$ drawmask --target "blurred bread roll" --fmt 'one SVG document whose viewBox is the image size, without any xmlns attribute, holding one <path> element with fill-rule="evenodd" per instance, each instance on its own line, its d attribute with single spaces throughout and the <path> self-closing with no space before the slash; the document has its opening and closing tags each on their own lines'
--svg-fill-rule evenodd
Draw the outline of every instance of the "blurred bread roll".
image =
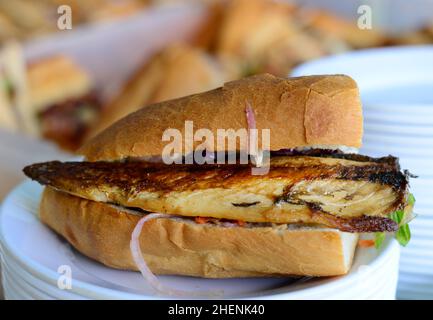
<svg viewBox="0 0 433 320">
<path fill-rule="evenodd" d="M 269 72 L 286 77 L 292 66 L 301 62 L 319 57 L 325 53 L 319 43 L 300 29 L 293 17 L 295 8 L 292 4 L 276 2 L 268 0 L 235 0 L 228 3 L 217 35 L 215 52 L 224 59 L 234 59 L 244 66 L 242 76 L 260 72 Z"/>
<path fill-rule="evenodd" d="M 297 16 L 310 30 L 316 33 L 319 38 L 331 40 L 331 39 L 343 41 L 346 44 L 351 48 L 357 49 L 380 46 L 384 45 L 386 40 L 385 36 L 376 28 L 370 29 L 360 29 L 355 21 L 346 20 L 330 13 L 322 10 L 303 9 L 298 11 Z"/>
<path fill-rule="evenodd" d="M 101 118 L 97 126 L 91 131 L 89 137 L 93 136 L 121 118 L 149 104 L 210 90 L 222 85 L 227 79 L 226 73 L 220 64 L 205 53 L 200 49 L 191 47 L 185 44 L 175 44 L 164 49 L 156 54 L 135 73 L 126 84 L 119 94 L 105 107 Z"/>
</svg>

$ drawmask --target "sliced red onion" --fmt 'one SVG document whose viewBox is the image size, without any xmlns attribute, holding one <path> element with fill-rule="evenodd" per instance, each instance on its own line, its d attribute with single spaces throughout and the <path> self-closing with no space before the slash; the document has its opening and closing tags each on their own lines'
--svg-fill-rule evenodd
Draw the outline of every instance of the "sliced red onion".
<svg viewBox="0 0 433 320">
<path fill-rule="evenodd" d="M 138 221 L 134 229 L 131 236 L 130 246 L 131 254 L 136 265 L 147 283 L 159 294 L 185 298 L 190 296 L 207 297 L 215 298 L 222 296 L 223 292 L 219 291 L 191 292 L 170 288 L 162 284 L 149 268 L 145 261 L 140 247 L 139 238 L 143 227 L 145 223 L 153 219 L 166 218 L 177 219 L 167 214 L 157 213 L 152 213 L 146 215 Z"/>
<path fill-rule="evenodd" d="M 256 129 L 256 123 L 254 111 L 249 101 L 246 101 L 246 106 L 245 110 L 247 122 L 248 128 L 248 130 L 255 129 Z"/>
<path fill-rule="evenodd" d="M 247 99 L 246 103 L 246 107 L 245 110 L 248 128 L 249 135 L 248 136 L 248 152 L 252 157 L 252 159 L 256 167 L 261 167 L 263 163 L 263 154 L 262 150 L 258 149 L 258 150 L 253 149 L 253 150 L 250 149 L 251 145 L 251 140 L 249 139 L 256 140 L 257 143 L 258 135 L 256 124 L 256 121 L 254 111 L 251 105 Z"/>
</svg>

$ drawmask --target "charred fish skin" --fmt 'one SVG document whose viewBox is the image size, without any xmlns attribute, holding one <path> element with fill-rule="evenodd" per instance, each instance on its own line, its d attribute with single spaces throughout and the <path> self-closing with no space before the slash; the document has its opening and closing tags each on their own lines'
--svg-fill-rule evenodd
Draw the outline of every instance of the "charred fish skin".
<svg viewBox="0 0 433 320">
<path fill-rule="evenodd" d="M 346 180 L 366 180 L 394 186 L 396 190 L 404 188 L 407 183 L 407 177 L 395 168 L 394 164 L 387 162 L 382 162 L 380 157 L 375 163 L 363 161 L 348 161 L 345 166 L 338 162 L 339 158 L 329 158 L 335 160 L 330 164 L 322 161 L 327 158 L 313 157 L 278 157 L 271 159 L 271 171 L 265 176 L 252 176 L 250 171 L 251 165 L 228 164 L 224 165 L 169 165 L 141 162 L 64 162 L 54 161 L 31 165 L 24 168 L 24 172 L 27 176 L 44 184 L 65 179 L 79 178 L 84 186 L 95 186 L 95 184 L 128 183 L 132 181 L 139 182 L 142 188 L 160 190 L 168 189 L 173 190 L 199 188 L 209 185 L 227 185 L 247 179 L 265 179 L 298 176 L 298 179 L 331 178 Z"/>
<path fill-rule="evenodd" d="M 373 161 L 356 161 L 331 157 L 285 156 L 271 158 L 271 170 L 267 176 L 251 176 L 250 165 L 172 165 L 138 162 L 50 162 L 29 166 L 24 169 L 25 174 L 41 183 L 89 200 L 108 202 L 127 207 L 140 208 L 147 211 L 163 212 L 187 216 L 206 216 L 225 219 L 237 219 L 252 222 L 297 223 L 318 223 L 352 232 L 377 231 L 395 231 L 396 225 L 387 216 L 392 212 L 403 207 L 407 186 L 407 177 L 396 169 L 395 159 Z"/>
</svg>

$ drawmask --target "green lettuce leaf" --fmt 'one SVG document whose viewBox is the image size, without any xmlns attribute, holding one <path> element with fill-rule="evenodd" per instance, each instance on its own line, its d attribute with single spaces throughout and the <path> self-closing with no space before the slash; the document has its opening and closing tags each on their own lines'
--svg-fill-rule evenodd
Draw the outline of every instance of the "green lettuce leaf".
<svg viewBox="0 0 433 320">
<path fill-rule="evenodd" d="M 411 237 L 411 234 L 410 229 L 408 224 L 407 223 L 399 227 L 398 231 L 396 232 L 395 237 L 401 246 L 405 247 L 409 242 Z"/>
<path fill-rule="evenodd" d="M 386 233 L 384 232 L 376 232 L 375 235 L 375 247 L 376 249 L 380 249 L 386 237 Z"/>
<path fill-rule="evenodd" d="M 397 223 L 399 227 L 395 233 L 395 237 L 401 246 L 406 246 L 409 242 L 411 238 L 411 234 L 410 229 L 408 223 L 403 223 L 405 220 L 405 212 L 402 210 L 397 210 L 390 215 L 390 219 L 391 219 Z M 376 232 L 375 235 L 375 246 L 378 250 L 382 245 L 386 237 L 386 233 L 382 232 Z M 407 201 L 408 204 L 412 206 L 414 205 L 416 200 L 413 194 L 409 194 Z"/>
<path fill-rule="evenodd" d="M 390 219 L 394 221 L 399 225 L 403 221 L 404 215 L 404 211 L 402 210 L 397 210 L 390 215 Z"/>
<path fill-rule="evenodd" d="M 408 204 L 412 206 L 415 204 L 416 200 L 413 194 L 411 192 L 408 197 Z"/>
</svg>

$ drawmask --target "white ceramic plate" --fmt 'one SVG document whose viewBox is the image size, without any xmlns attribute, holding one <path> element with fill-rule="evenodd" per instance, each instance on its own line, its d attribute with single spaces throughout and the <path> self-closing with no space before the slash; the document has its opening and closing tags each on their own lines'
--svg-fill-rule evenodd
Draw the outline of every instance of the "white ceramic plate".
<svg viewBox="0 0 433 320">
<path fill-rule="evenodd" d="M 140 274 L 136 272 L 121 271 L 108 268 L 85 257 L 73 250 L 55 234 L 39 222 L 36 216 L 40 195 L 42 189 L 37 183 L 27 181 L 19 186 L 7 197 L 2 206 L 0 218 L 0 239 L 1 247 L 7 266 L 6 278 L 15 269 L 15 278 L 21 277 L 24 282 L 8 281 L 4 288 L 14 287 L 12 295 L 17 296 L 17 286 L 29 285 L 39 289 L 48 295 L 60 295 L 59 290 L 54 290 L 59 276 L 57 270 L 60 265 L 67 265 L 71 267 L 73 280 L 72 294 L 86 298 L 109 299 L 156 299 L 165 297 L 155 296 L 144 283 Z M 225 298 L 321 299 L 352 299 L 373 297 L 389 299 L 393 297 L 392 289 L 396 281 L 392 275 L 393 270 L 397 271 L 399 248 L 395 241 L 388 239 L 381 250 L 369 249 L 359 249 L 356 255 L 352 270 L 347 276 L 312 280 L 297 284 L 290 284 L 288 279 L 280 278 L 212 280 L 173 276 L 161 276 L 160 278 L 165 284 L 175 288 L 194 290 L 223 290 Z"/>
<path fill-rule="evenodd" d="M 3 271 L 7 273 L 7 277 L 11 277 L 14 283 L 19 283 L 22 287 L 29 288 L 27 291 L 30 293 L 35 292 L 40 295 L 45 295 L 54 299 L 82 299 L 83 297 L 75 293 L 71 290 L 61 290 L 55 285 L 46 282 L 39 278 L 34 274 L 27 271 L 16 262 L 13 257 L 9 256 L 6 253 L 6 257 L 4 260 L 2 265 Z"/>
<path fill-rule="evenodd" d="M 297 76 L 320 74 L 348 74 L 356 80 L 361 90 L 361 94 L 366 104 L 373 100 L 375 104 L 383 103 L 388 104 L 402 105 L 409 101 L 411 105 L 433 104 L 433 99 L 429 93 L 430 89 L 433 85 L 433 46 L 421 46 L 413 47 L 409 47 L 369 49 L 327 57 L 303 64 L 293 70 L 292 75 Z"/>
<path fill-rule="evenodd" d="M 338 294 L 326 298 L 347 299 L 393 299 L 395 295 L 395 289 L 397 282 L 397 270 L 396 266 L 399 255 L 394 255 L 389 259 L 387 264 L 380 266 L 380 270 L 376 270 L 373 278 L 367 275 L 369 279 L 359 279 L 357 286 L 350 289 L 346 287 L 337 287 Z M 30 283 L 24 280 L 29 278 L 27 274 L 25 278 L 22 269 L 16 265 L 9 268 L 8 262 L 5 271 L 7 280 L 14 284 L 15 288 L 7 288 L 13 291 L 12 295 L 17 298 L 28 299 L 30 293 L 31 299 L 86 299 L 89 297 L 80 296 L 72 293 L 68 290 L 61 290 L 42 281 L 34 277 L 30 279 Z M 310 294 L 305 298 L 321 298 L 320 294 L 315 297 Z M 6 294 L 10 295 L 9 290 Z"/>
</svg>

